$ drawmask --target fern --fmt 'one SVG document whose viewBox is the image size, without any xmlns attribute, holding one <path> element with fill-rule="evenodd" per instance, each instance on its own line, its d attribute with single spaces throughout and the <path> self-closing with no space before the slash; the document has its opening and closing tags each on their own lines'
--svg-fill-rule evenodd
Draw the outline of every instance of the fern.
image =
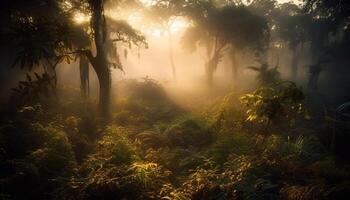
<svg viewBox="0 0 350 200">
<path fill-rule="evenodd" d="M 160 167 L 158 164 L 154 163 L 145 163 L 135 162 L 137 163 L 133 163 L 129 169 L 129 171 L 132 171 L 134 175 L 135 178 L 146 187 L 149 186 L 152 181 L 154 177 L 156 177 L 158 172 L 160 171 Z"/>
</svg>

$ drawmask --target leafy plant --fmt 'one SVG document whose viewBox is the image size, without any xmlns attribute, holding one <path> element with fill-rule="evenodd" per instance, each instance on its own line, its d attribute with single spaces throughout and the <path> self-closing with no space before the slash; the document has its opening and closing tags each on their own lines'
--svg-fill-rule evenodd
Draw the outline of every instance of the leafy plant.
<svg viewBox="0 0 350 200">
<path fill-rule="evenodd" d="M 148 187 L 151 185 L 156 183 L 155 179 L 160 177 L 158 176 L 168 174 L 171 172 L 169 171 L 165 171 L 167 172 L 162 171 L 162 167 L 156 163 L 151 163 L 153 162 L 148 163 L 140 162 L 136 162 L 132 164 L 131 165 L 129 169 L 129 170 L 133 172 L 133 176 L 135 177 L 137 181 L 143 184 L 143 186 L 147 188 Z"/>
<path fill-rule="evenodd" d="M 261 67 L 249 66 L 248 69 L 249 69 L 257 72 L 258 74 L 256 78 L 258 80 L 259 84 L 264 86 L 276 83 L 276 82 L 280 81 L 280 74 L 278 71 L 278 64 L 276 67 L 272 68 L 270 68 L 268 64 L 264 63 L 263 63 L 259 66 Z"/>
<path fill-rule="evenodd" d="M 266 131 L 272 123 L 276 124 L 284 119 L 288 120 L 290 123 L 294 123 L 298 115 L 304 114 L 305 117 L 309 117 L 306 115 L 306 111 L 303 104 L 304 96 L 302 91 L 292 82 L 284 82 L 270 87 L 261 87 L 256 90 L 252 93 L 241 96 L 240 99 L 241 103 L 248 108 L 246 112 L 248 116 L 246 120 L 253 122 L 264 123 Z"/>
<path fill-rule="evenodd" d="M 48 97 L 52 94 L 54 93 L 55 86 L 54 79 L 51 77 L 46 73 L 44 73 L 41 75 L 35 72 L 33 77 L 29 74 L 27 72 L 26 76 L 27 80 L 25 81 L 20 81 L 17 88 L 12 88 L 12 90 L 18 94 L 20 100 L 26 103 L 32 102 L 33 103 L 38 102 L 44 98 L 42 97 Z"/>
</svg>

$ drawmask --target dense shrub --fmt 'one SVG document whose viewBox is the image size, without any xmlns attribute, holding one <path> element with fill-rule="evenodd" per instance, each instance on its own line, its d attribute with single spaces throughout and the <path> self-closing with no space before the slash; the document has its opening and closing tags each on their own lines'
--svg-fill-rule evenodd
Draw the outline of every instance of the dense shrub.
<svg viewBox="0 0 350 200">
<path fill-rule="evenodd" d="M 124 199 L 122 198 L 133 199 L 154 198 L 158 194 L 158 190 L 170 173 L 161 166 L 156 163 L 148 162 L 141 162 L 140 153 L 137 148 L 137 145 L 132 143 L 127 137 L 130 133 L 130 130 L 120 127 L 111 126 L 106 129 L 103 137 L 99 142 L 99 146 L 95 154 L 92 154 L 79 169 L 79 174 L 71 180 L 70 187 L 67 198 L 70 199 Z"/>
<path fill-rule="evenodd" d="M 4 188 L 3 193 L 7 194 L 16 199 L 31 199 L 35 198 L 40 199 L 45 199 L 52 198 L 53 193 L 64 184 L 71 175 L 75 166 L 75 157 L 66 133 L 59 128 L 48 124 L 33 123 L 25 125 L 28 129 L 22 130 L 22 134 L 26 134 L 32 137 L 33 141 L 37 140 L 34 147 L 33 145 L 21 146 L 24 150 L 25 154 L 20 157 L 16 154 L 17 159 L 8 159 L 0 162 L 1 174 L 1 188 Z M 11 145 L 27 145 L 20 140 L 16 140 L 16 138 L 12 138 Z M 1 147 L 7 152 L 9 147 L 5 145 Z M 18 135 L 9 135 L 6 137 L 15 137 Z M 35 190 L 30 186 L 35 185 Z M 28 142 L 32 140 L 25 139 Z"/>
<path fill-rule="evenodd" d="M 177 121 L 171 126 L 167 129 L 165 133 L 169 139 L 170 145 L 175 146 L 183 146 L 181 147 L 195 146 L 199 147 L 208 144 L 212 141 L 213 137 L 209 130 L 204 127 L 200 126 L 199 122 L 193 119 L 188 119 L 184 118 L 186 119 L 181 119 Z"/>
<path fill-rule="evenodd" d="M 145 78 L 141 80 L 130 80 L 122 82 L 120 84 L 119 90 L 122 97 L 117 99 L 116 106 L 119 110 L 114 116 L 114 121 L 121 125 L 136 125 L 140 127 L 148 128 L 152 126 L 156 123 L 163 122 L 169 122 L 175 118 L 182 110 L 169 99 L 166 93 L 160 85 L 154 79 Z"/>
</svg>

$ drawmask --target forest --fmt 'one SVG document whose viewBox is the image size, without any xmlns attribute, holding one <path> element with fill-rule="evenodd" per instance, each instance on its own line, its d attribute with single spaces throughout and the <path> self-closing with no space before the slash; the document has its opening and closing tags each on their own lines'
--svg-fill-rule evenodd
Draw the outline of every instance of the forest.
<svg viewBox="0 0 350 200">
<path fill-rule="evenodd" d="M 348 200 L 350 196 L 350 1 L 344 0 L 0 0 L 0 200 L 218 200 Z"/>
</svg>

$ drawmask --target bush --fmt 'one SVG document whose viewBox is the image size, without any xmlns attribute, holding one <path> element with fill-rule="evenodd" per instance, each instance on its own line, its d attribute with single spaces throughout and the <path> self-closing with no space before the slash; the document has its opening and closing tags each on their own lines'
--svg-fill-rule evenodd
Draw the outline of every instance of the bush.
<svg viewBox="0 0 350 200">
<path fill-rule="evenodd" d="M 231 154 L 246 155 L 252 152 L 252 146 L 254 146 L 254 142 L 249 136 L 244 133 L 235 133 L 233 134 L 224 134 L 220 136 L 212 147 L 207 151 L 207 155 L 213 159 L 217 164 L 221 165 L 226 162 L 229 155 Z"/>
<path fill-rule="evenodd" d="M 55 191 L 62 186 L 71 175 L 76 163 L 75 162 L 74 154 L 72 150 L 71 145 L 65 133 L 59 128 L 49 124 L 45 125 L 38 123 L 30 124 L 26 134 L 39 137 L 32 139 L 38 139 L 36 149 L 32 146 L 24 146 L 26 154 L 22 157 L 5 160 L 0 163 L 0 167 L 5 174 L 1 174 L 2 181 L 1 186 L 4 189 L 4 193 L 9 195 L 16 199 L 50 199 Z M 35 190 L 30 186 L 36 185 Z M 12 135 L 13 138 L 16 135 Z M 16 142 L 12 143 L 16 145 Z"/>
<path fill-rule="evenodd" d="M 154 162 L 160 164 L 166 168 L 172 171 L 174 175 L 179 176 L 182 174 L 188 174 L 190 171 L 195 169 L 204 162 L 205 158 L 204 156 L 199 153 L 194 152 L 193 149 L 171 148 L 173 149 L 171 149 L 167 147 L 165 148 L 161 148 L 156 150 L 152 149 L 148 149 L 146 153 L 145 159 L 150 162 Z"/>
<path fill-rule="evenodd" d="M 147 199 L 154 198 L 160 192 L 158 191 L 165 182 L 170 173 L 157 163 L 151 162 L 146 162 L 141 160 L 141 153 L 137 147 L 137 144 L 129 141 L 128 136 L 134 133 L 127 128 L 111 126 L 104 131 L 104 135 L 99 142 L 99 146 L 96 150 L 96 153 L 92 154 L 82 165 L 79 170 L 79 174 L 72 179 L 70 183 L 70 187 L 66 189 L 67 195 L 75 197 L 72 199 L 121 199 L 125 198 L 130 199 Z"/>
<path fill-rule="evenodd" d="M 31 153 L 29 157 L 38 168 L 40 173 L 48 177 L 61 176 L 65 174 L 70 174 L 71 171 L 75 164 L 75 160 L 71 145 L 67 137 L 66 133 L 51 126 L 45 127 L 37 123 L 36 128 L 39 131 L 43 132 L 43 134 L 47 134 L 47 140 L 44 144 L 44 146 Z"/>
<path fill-rule="evenodd" d="M 168 97 L 166 93 L 160 85 L 154 80 L 147 78 L 142 79 L 144 80 L 132 80 L 121 82 L 119 90 L 122 97 L 117 99 L 117 106 L 119 110 L 114 116 L 114 121 L 120 125 L 136 125 L 143 128 L 148 128 L 152 127 L 155 123 L 168 122 L 175 118 L 178 114 L 182 112 L 180 108 L 173 103 Z"/>
<path fill-rule="evenodd" d="M 165 133 L 169 139 L 170 145 L 175 146 L 187 147 L 190 146 L 200 147 L 204 145 L 209 144 L 212 140 L 213 139 L 212 135 L 207 129 L 200 126 L 199 122 L 193 119 L 185 119 L 181 120 L 175 121 L 175 123 L 166 130 Z"/>
</svg>

